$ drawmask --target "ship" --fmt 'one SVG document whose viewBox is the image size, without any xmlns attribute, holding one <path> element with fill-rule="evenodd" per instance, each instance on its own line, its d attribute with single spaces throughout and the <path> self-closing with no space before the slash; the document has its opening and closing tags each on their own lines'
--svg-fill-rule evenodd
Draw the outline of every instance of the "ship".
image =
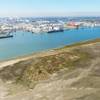
<svg viewBox="0 0 100 100">
<path fill-rule="evenodd" d="M 61 29 L 62 30 L 51 30 L 47 32 L 49 33 L 60 32 L 61 32 L 65 31 Z"/>
<path fill-rule="evenodd" d="M 47 31 L 49 32 L 48 33 L 61 32 L 65 31 L 62 29 L 64 28 L 56 27 L 52 27 L 52 29 Z"/>
<path fill-rule="evenodd" d="M 10 38 L 14 36 L 11 34 L 2 34 L 1 36 L 0 34 L 0 39 L 6 38 Z"/>
</svg>

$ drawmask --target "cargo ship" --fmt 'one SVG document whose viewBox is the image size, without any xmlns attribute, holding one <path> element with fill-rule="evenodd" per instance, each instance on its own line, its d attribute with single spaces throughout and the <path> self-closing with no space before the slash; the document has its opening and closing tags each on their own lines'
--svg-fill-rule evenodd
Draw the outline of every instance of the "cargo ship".
<svg viewBox="0 0 100 100">
<path fill-rule="evenodd" d="M 50 30 L 52 31 L 48 31 L 48 33 L 60 32 L 63 32 L 65 30 Z"/>
<path fill-rule="evenodd" d="M 52 27 L 52 29 L 48 30 L 48 33 L 61 32 L 65 31 L 64 30 L 63 28 L 59 27 Z"/>
</svg>

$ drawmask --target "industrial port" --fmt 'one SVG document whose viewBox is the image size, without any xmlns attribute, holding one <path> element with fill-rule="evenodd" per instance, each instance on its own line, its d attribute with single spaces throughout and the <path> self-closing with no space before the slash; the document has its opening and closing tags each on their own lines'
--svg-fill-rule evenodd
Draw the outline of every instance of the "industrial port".
<svg viewBox="0 0 100 100">
<path fill-rule="evenodd" d="M 91 19 L 83 18 L 85 19 L 79 18 L 80 19 L 76 20 L 78 18 L 74 19 L 70 19 L 70 20 L 67 18 L 51 18 L 53 19 L 49 18 L 23 18 L 0 18 L 0 39 L 3 38 L 7 38 L 12 37 L 14 36 L 10 34 L 10 33 L 18 31 L 26 31 L 34 33 L 48 33 L 59 32 L 63 32 L 65 30 L 73 29 L 77 29 L 83 27 L 100 27 L 100 21 L 99 17 L 97 20 L 97 18 Z"/>
</svg>

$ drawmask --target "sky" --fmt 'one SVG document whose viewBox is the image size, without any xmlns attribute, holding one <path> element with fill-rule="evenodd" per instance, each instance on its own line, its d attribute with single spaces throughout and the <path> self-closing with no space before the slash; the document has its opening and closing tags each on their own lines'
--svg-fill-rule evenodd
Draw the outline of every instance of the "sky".
<svg viewBox="0 0 100 100">
<path fill-rule="evenodd" d="M 21 16 L 22 17 L 27 16 L 27 17 L 31 16 L 29 17 L 36 16 L 34 17 L 49 16 L 100 16 L 100 0 L 0 0 L 0 17 L 17 17 Z"/>
</svg>

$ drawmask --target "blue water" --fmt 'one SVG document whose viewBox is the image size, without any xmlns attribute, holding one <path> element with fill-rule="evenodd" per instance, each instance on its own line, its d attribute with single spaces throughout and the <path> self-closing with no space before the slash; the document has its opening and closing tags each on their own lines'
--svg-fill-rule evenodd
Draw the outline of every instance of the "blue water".
<svg viewBox="0 0 100 100">
<path fill-rule="evenodd" d="M 100 28 L 86 28 L 82 29 L 79 29 L 67 30 L 63 32 L 55 33 L 45 33 L 37 34 L 33 34 L 30 32 L 20 32 L 22 31 L 13 33 L 11 33 L 15 36 L 12 38 L 0 39 L 0 60 L 5 60 L 15 58 L 19 56 L 27 55 L 33 53 L 33 52 L 37 52 L 50 49 L 54 48 L 58 48 L 66 45 L 72 44 L 83 41 L 97 39 L 95 38 L 100 38 Z"/>
</svg>

